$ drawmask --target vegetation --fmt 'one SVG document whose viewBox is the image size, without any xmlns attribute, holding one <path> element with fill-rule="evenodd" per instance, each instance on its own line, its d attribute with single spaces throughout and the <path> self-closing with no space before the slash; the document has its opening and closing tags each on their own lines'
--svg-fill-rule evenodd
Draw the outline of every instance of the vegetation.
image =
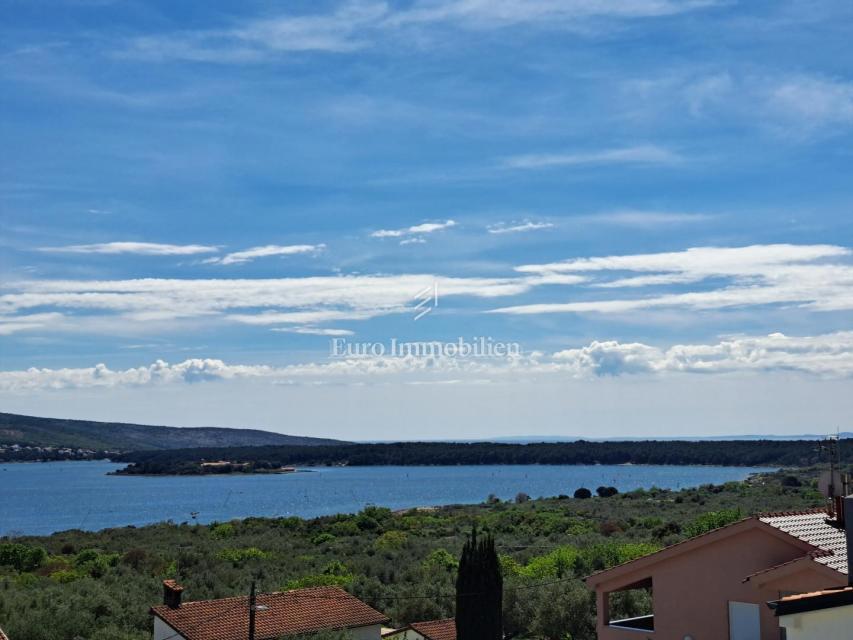
<svg viewBox="0 0 853 640">
<path fill-rule="evenodd" d="M 590 573 L 645 554 L 733 518 L 764 511 L 799 509 L 822 504 L 814 475 L 799 471 L 759 476 L 750 481 L 672 491 L 657 489 L 632 491 L 605 498 L 572 499 L 565 496 L 550 499 L 488 503 L 395 513 L 373 506 L 359 513 L 306 520 L 294 517 L 275 519 L 254 518 L 210 525 L 164 523 L 140 528 L 126 527 L 95 532 L 67 531 L 44 537 L 0 538 L 0 624 L 14 640 L 149 640 L 151 631 L 150 606 L 161 603 L 163 578 L 175 578 L 185 586 L 187 601 L 245 594 L 254 578 L 263 592 L 319 584 L 338 584 L 390 616 L 396 624 L 454 616 L 455 580 L 464 541 L 473 524 L 494 537 L 503 579 L 503 627 L 507 638 L 594 639 L 594 597 L 581 580 Z M 644 603 L 634 597 L 614 603 L 615 615 L 629 616 L 642 611 Z M 790 486 L 789 475 L 797 476 L 801 486 Z"/>
<path fill-rule="evenodd" d="M 233 472 L 255 472 L 291 466 L 322 465 L 372 466 L 377 465 L 567 464 L 646 464 L 756 466 L 806 466 L 818 463 L 820 455 L 814 441 L 757 441 L 740 440 L 736 441 L 622 441 L 520 444 L 407 442 L 385 444 L 358 444 L 296 447 L 292 446 L 182 449 L 163 451 L 135 451 L 114 458 L 131 464 L 119 473 L 134 474 L 196 474 L 221 472 L 223 470 L 200 465 L 202 461 L 227 460 L 235 463 L 226 470 Z M 841 440 L 840 446 L 843 459 L 853 461 L 852 440 Z M 600 487 L 606 492 L 612 488 Z"/>
<path fill-rule="evenodd" d="M 254 429 L 236 429 L 211 427 L 185 428 L 35 417 L 0 412 L 0 444 L 13 444 L 44 447 L 58 447 L 83 448 L 98 451 L 169 449 L 193 447 L 214 447 L 288 445 L 292 446 L 311 445 L 343 444 L 336 440 L 287 435 Z M 10 451 L 7 459 L 13 459 Z"/>
<path fill-rule="evenodd" d="M 458 569 L 456 584 L 456 604 L 455 615 L 458 640 L 503 640 L 502 624 L 503 579 L 500 562 L 496 551 L 494 538 L 488 534 L 478 538 L 475 524 L 469 539 L 464 544 Z"/>
</svg>

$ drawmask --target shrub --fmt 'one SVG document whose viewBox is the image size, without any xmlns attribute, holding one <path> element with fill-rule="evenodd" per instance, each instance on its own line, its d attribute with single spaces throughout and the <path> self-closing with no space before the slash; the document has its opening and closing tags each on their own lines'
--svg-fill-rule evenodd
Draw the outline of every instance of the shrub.
<svg viewBox="0 0 853 640">
<path fill-rule="evenodd" d="M 577 489 L 574 493 L 574 498 L 579 499 L 586 499 L 591 498 L 592 494 L 590 490 L 584 487 L 582 487 Z"/>
<path fill-rule="evenodd" d="M 384 533 L 376 539 L 374 544 L 377 549 L 382 550 L 394 550 L 399 549 L 404 546 L 408 538 L 407 534 L 401 531 L 392 530 Z"/>
<path fill-rule="evenodd" d="M 724 510 L 708 512 L 700 516 L 687 525 L 683 529 L 684 533 L 689 537 L 693 537 L 724 526 L 741 519 L 743 517 L 740 508 L 732 510 Z"/>
<path fill-rule="evenodd" d="M 603 486 L 599 486 L 596 490 L 597 495 L 604 498 L 613 496 L 618 494 L 618 490 L 612 486 L 607 487 Z"/>
<path fill-rule="evenodd" d="M 313 537 L 311 541 L 314 545 L 319 545 L 334 541 L 337 537 L 329 533 L 322 533 Z"/>
<path fill-rule="evenodd" d="M 424 561 L 422 566 L 428 570 L 436 569 L 450 572 L 455 571 L 458 567 L 458 562 L 457 558 L 444 549 L 440 548 L 432 551 Z"/>
<path fill-rule="evenodd" d="M 19 572 L 29 572 L 33 571 L 43 564 L 47 557 L 46 551 L 42 548 L 19 543 L 6 543 L 0 545 L 0 566 L 10 566 Z"/>
<path fill-rule="evenodd" d="M 223 549 L 218 552 L 217 557 L 221 559 L 232 563 L 236 566 L 248 560 L 261 559 L 268 558 L 270 554 L 255 547 L 249 547 L 247 548 L 229 548 Z"/>
<path fill-rule="evenodd" d="M 229 523 L 220 523 L 211 525 L 210 534 L 215 539 L 222 539 L 234 536 L 235 532 L 234 524 Z"/>
</svg>

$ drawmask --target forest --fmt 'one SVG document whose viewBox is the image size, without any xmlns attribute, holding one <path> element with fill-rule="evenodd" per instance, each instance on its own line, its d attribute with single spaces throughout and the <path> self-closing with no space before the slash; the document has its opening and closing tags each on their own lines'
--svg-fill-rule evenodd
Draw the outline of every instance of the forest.
<svg viewBox="0 0 853 640">
<path fill-rule="evenodd" d="M 395 624 L 453 616 L 456 570 L 464 542 L 473 525 L 495 537 L 504 583 L 503 623 L 507 638 L 591 640 L 594 636 L 595 602 L 582 580 L 592 572 L 642 555 L 754 513 L 820 506 L 814 473 L 799 471 L 756 475 L 745 481 L 673 491 L 654 488 L 621 493 L 607 487 L 566 487 L 566 495 L 533 501 L 523 494 L 505 503 L 490 496 L 482 504 L 392 512 L 376 505 L 359 512 L 306 520 L 295 517 L 271 519 L 255 518 L 207 524 L 169 522 L 136 528 L 131 526 L 94 532 L 67 531 L 44 537 L 0 538 L 0 624 L 14 640 L 147 640 L 152 630 L 148 607 L 160 603 L 163 578 L 175 578 L 186 588 L 185 601 L 245 594 L 252 580 L 258 580 L 261 592 L 328 584 L 339 585 L 390 616 Z M 628 597 L 614 606 L 625 615 L 644 612 L 645 601 Z"/>
<path fill-rule="evenodd" d="M 290 466 L 329 465 L 367 466 L 386 465 L 498 465 L 537 464 L 563 465 L 584 464 L 656 464 L 679 465 L 776 466 L 802 467 L 818 463 L 822 457 L 816 441 L 737 440 L 733 441 L 623 441 L 513 444 L 483 443 L 409 442 L 381 444 L 362 444 L 315 446 L 278 446 L 178 449 L 163 451 L 136 451 L 114 456 L 113 460 L 130 463 L 119 474 L 165 474 L 240 473 L 262 472 Z M 841 459 L 850 460 L 850 440 L 840 440 Z M 204 461 L 229 461 L 237 464 L 214 467 L 200 465 Z"/>
</svg>

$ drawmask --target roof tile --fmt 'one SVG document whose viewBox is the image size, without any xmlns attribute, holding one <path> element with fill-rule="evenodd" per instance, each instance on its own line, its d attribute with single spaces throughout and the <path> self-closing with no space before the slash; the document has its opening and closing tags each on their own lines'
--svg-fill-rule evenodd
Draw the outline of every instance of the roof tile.
<svg viewBox="0 0 853 640">
<path fill-rule="evenodd" d="M 812 555 L 814 561 L 825 565 L 843 574 L 847 574 L 847 547 L 844 529 L 832 524 L 826 512 L 822 510 L 818 511 L 795 512 L 778 514 L 770 514 L 759 516 L 761 521 L 805 542 L 827 553 Z"/>
<path fill-rule="evenodd" d="M 427 640 L 456 640 L 457 637 L 455 619 L 449 617 L 448 619 L 411 623 L 409 626 Z"/>
<path fill-rule="evenodd" d="M 261 608 L 256 614 L 256 640 L 264 640 L 328 629 L 344 629 L 387 623 L 389 618 L 339 587 L 319 587 L 283 592 L 278 592 L 258 595 L 256 601 Z M 151 612 L 159 617 L 188 640 L 244 640 L 248 635 L 248 596 L 212 600 L 185 602 L 177 610 L 164 605 L 151 608 Z"/>
</svg>

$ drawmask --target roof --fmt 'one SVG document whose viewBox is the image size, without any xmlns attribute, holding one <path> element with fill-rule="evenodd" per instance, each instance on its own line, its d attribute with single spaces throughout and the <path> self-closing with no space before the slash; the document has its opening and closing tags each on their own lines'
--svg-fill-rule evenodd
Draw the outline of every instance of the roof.
<svg viewBox="0 0 853 640">
<path fill-rule="evenodd" d="M 389 618 L 339 587 L 318 587 L 257 595 L 256 602 L 259 607 L 256 614 L 256 640 L 265 640 L 328 629 L 347 629 L 387 623 Z M 248 635 L 248 596 L 236 597 L 183 603 L 179 608 L 171 608 L 165 605 L 152 607 L 151 611 L 188 640 L 244 640 Z"/>
<path fill-rule="evenodd" d="M 848 574 L 847 559 L 847 549 L 845 533 L 844 529 L 831 524 L 826 512 L 822 510 L 795 512 L 759 516 L 759 520 L 807 543 L 824 552 L 820 554 L 813 554 L 813 560 L 844 574 Z"/>
<path fill-rule="evenodd" d="M 456 640 L 457 637 L 455 619 L 449 617 L 448 619 L 412 623 L 408 626 L 428 640 Z"/>
<path fill-rule="evenodd" d="M 412 630 L 425 638 L 425 640 L 456 640 L 456 626 L 454 617 L 445 619 L 412 623 L 401 628 L 383 634 L 383 638 L 392 638 L 397 635 L 408 630 Z"/>
<path fill-rule="evenodd" d="M 723 538 L 749 528 L 760 527 L 786 537 L 789 541 L 792 537 L 803 549 L 803 559 L 811 560 L 842 574 L 847 574 L 847 550 L 844 529 L 833 525 L 825 509 L 814 509 L 802 511 L 764 514 L 747 518 L 682 541 L 655 552 L 595 573 L 585 579 L 592 587 L 626 571 L 632 571 L 678 554 L 687 552 L 706 543 Z M 772 570 L 795 562 L 791 561 L 762 571 Z"/>
<path fill-rule="evenodd" d="M 853 587 L 848 586 L 788 596 L 779 600 L 768 602 L 768 606 L 774 610 L 776 616 L 781 616 L 843 606 L 853 605 Z"/>
<path fill-rule="evenodd" d="M 0 640 L 9 640 L 8 636 L 6 635 L 2 629 L 1 627 L 0 630 Z"/>
</svg>

